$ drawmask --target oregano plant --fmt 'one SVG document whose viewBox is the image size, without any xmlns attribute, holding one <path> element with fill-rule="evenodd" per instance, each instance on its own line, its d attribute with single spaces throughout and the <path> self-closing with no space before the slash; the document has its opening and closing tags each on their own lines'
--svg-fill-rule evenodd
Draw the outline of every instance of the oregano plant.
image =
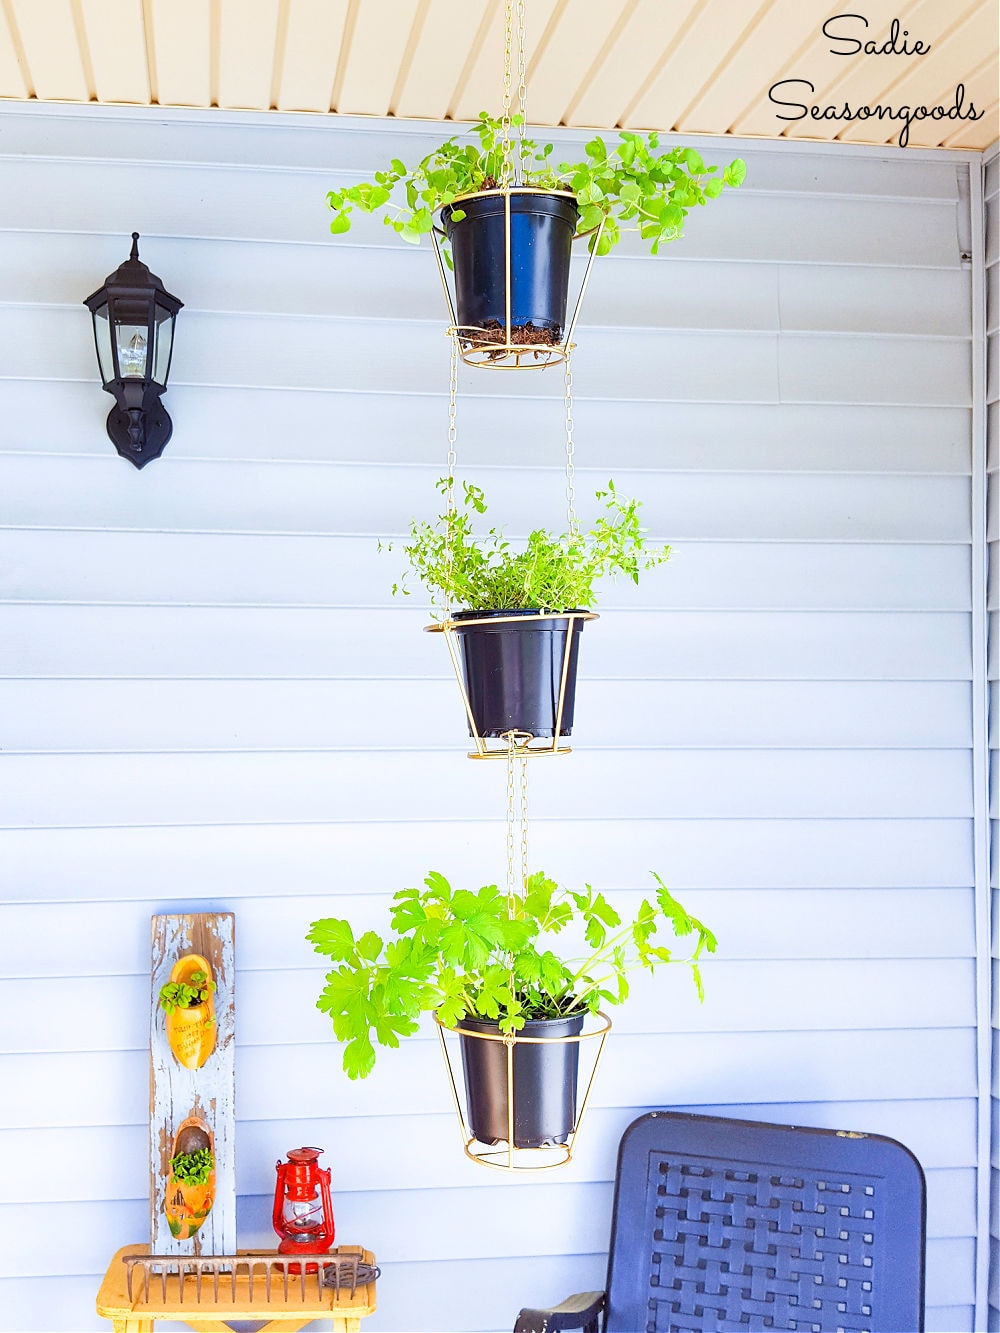
<svg viewBox="0 0 1000 1333">
<path fill-rule="evenodd" d="M 525 187 L 571 191 L 580 209 L 576 236 L 590 236 L 589 247 L 604 256 L 619 243 L 623 230 L 636 230 L 655 255 L 662 244 L 682 237 L 687 213 L 744 182 L 746 163 L 738 157 L 722 169 L 706 164 L 699 151 L 690 147 L 661 145 L 658 134 L 623 131 L 611 146 L 598 135 L 586 142 L 581 159 L 552 164 L 553 145 L 515 134 L 511 142 Z M 470 131 L 477 142 L 460 142 L 458 135 L 450 138 L 410 168 L 397 158 L 370 180 L 328 192 L 327 201 L 334 214 L 330 230 L 336 234 L 350 230 L 352 210 L 383 214 L 384 222 L 408 242 L 417 243 L 435 227 L 435 213 L 466 195 L 499 187 L 504 175 L 503 122 L 483 111 Z M 465 217 L 459 203 L 450 214 L 455 222 Z M 517 130 L 522 120 L 515 114 L 510 121 Z"/>
<path fill-rule="evenodd" d="M 512 542 L 496 526 L 477 533 L 474 520 L 488 511 L 483 489 L 463 481 L 457 502 L 434 521 L 414 520 L 402 548 L 412 574 L 429 590 L 434 606 L 442 611 L 452 604 L 475 610 L 536 609 L 553 612 L 594 608 L 596 583 L 605 578 L 625 577 L 638 584 L 641 573 L 668 560 L 671 547 L 649 540 L 639 521 L 640 501 L 619 496 L 612 481 L 594 494 L 604 511 L 586 530 L 553 533 L 545 529 L 532 530 L 523 543 Z M 436 485 L 446 497 L 452 482 L 443 477 Z M 407 594 L 406 576 L 392 591 Z"/>
<path fill-rule="evenodd" d="M 351 1079 L 365 1078 L 375 1066 L 377 1044 L 391 1048 L 418 1030 L 420 1015 L 433 1012 L 448 1027 L 469 1016 L 494 1020 L 504 1034 L 520 1032 L 526 1021 L 594 1012 L 603 1004 L 620 1005 L 629 995 L 629 974 L 678 962 L 691 970 L 700 999 L 703 994 L 699 958 L 717 947 L 715 936 L 700 920 L 688 913 L 655 872 L 656 890 L 626 922 L 605 896 L 588 885 L 579 891 L 560 887 L 541 871 L 528 876 L 522 892 L 511 894 L 492 884 L 475 890 L 455 889 L 441 873 L 430 872 L 419 888 L 405 888 L 394 895 L 390 911 L 391 936 L 385 938 L 371 929 L 356 937 L 349 921 L 331 917 L 314 922 L 306 938 L 334 964 L 316 1006 L 331 1017 L 335 1038 L 344 1043 L 343 1067 Z M 554 937 L 566 930 L 575 935 L 577 948 L 562 956 L 553 949 Z M 664 940 L 663 929 L 676 939 L 691 938 L 691 950 L 678 956 Z"/>
</svg>

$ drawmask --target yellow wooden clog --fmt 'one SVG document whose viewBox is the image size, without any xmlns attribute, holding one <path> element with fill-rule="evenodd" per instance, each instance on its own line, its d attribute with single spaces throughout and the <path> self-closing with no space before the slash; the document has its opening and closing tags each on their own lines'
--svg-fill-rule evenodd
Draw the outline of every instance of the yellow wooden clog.
<svg viewBox="0 0 1000 1333">
<path fill-rule="evenodd" d="M 166 1012 L 165 1026 L 168 1043 L 179 1063 L 189 1069 L 196 1069 L 204 1065 L 214 1049 L 216 1040 L 215 1008 L 213 994 L 215 988 L 209 963 L 202 955 L 187 954 L 176 961 L 171 971 L 169 982 L 161 989 L 160 1002 Z M 201 1001 L 192 1005 L 175 1002 L 180 986 L 200 994 Z"/>
<path fill-rule="evenodd" d="M 213 1206 L 216 1181 L 212 1135 L 207 1125 L 200 1117 L 190 1116 L 182 1122 L 174 1137 L 164 1201 L 164 1209 L 171 1235 L 180 1240 L 190 1239 L 201 1227 Z"/>
</svg>

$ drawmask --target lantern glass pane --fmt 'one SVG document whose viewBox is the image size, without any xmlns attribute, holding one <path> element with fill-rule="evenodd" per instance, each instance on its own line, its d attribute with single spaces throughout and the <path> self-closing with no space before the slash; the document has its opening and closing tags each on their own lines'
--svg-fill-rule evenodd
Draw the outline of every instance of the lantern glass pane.
<svg viewBox="0 0 1000 1333">
<path fill-rule="evenodd" d="M 93 319 L 97 351 L 103 383 L 110 383 L 115 377 L 115 370 L 112 352 L 111 327 L 108 316 L 108 307 L 106 303 L 93 313 Z"/>
<path fill-rule="evenodd" d="M 148 331 L 145 325 L 125 323 L 116 323 L 115 328 L 118 356 L 119 373 L 122 378 L 145 378 L 147 373 L 148 349 Z"/>
<path fill-rule="evenodd" d="M 166 385 L 170 367 L 174 324 L 174 316 L 165 311 L 162 307 L 156 306 L 157 321 L 154 327 L 155 345 L 153 368 L 153 379 L 162 386 Z"/>
</svg>

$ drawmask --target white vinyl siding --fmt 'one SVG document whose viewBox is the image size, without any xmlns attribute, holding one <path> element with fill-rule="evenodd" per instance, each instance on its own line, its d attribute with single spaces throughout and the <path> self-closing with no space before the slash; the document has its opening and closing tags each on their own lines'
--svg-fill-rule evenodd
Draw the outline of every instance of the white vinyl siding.
<svg viewBox="0 0 1000 1333">
<path fill-rule="evenodd" d="M 9 1164 L 0 1209 L 0 1330 L 94 1329 L 98 1280 L 116 1247 L 145 1238 L 150 914 L 221 909 L 236 913 L 239 1245 L 269 1245 L 275 1159 L 302 1143 L 326 1148 L 340 1241 L 373 1248 L 384 1269 L 371 1333 L 510 1329 L 518 1308 L 603 1284 L 616 1140 L 636 1114 L 657 1105 L 892 1134 L 914 1149 L 928 1175 L 928 1331 L 971 1331 L 976 1297 L 977 1023 L 972 694 L 983 678 L 972 644 L 971 281 L 959 253 L 966 154 L 746 144 L 747 184 L 689 219 L 689 236 L 652 259 L 630 242 L 595 267 L 574 355 L 577 497 L 583 519 L 610 475 L 675 554 L 639 587 L 609 587 L 583 638 L 573 755 L 530 766 L 531 863 L 572 884 L 588 880 L 626 907 L 648 889 L 653 867 L 721 938 L 700 1007 L 684 974 L 638 983 L 612 1034 L 575 1164 L 546 1178 L 510 1181 L 464 1160 L 433 1031 L 381 1055 L 371 1080 L 350 1084 L 316 1000 L 324 971 L 303 936 L 321 914 L 379 926 L 390 894 L 435 869 L 472 888 L 504 874 L 503 766 L 468 762 L 457 690 L 422 594 L 392 599 L 400 558 L 377 548 L 433 509 L 447 449 L 448 343 L 433 256 L 363 217 L 346 237 L 328 236 L 324 191 L 439 142 L 437 127 L 307 117 L 8 106 L 0 109 L 0 1023 L 0 1145 Z M 134 229 L 143 259 L 182 300 L 167 407 L 175 433 L 161 460 L 136 473 L 108 442 L 85 297 L 124 259 Z M 562 381 L 558 370 L 514 375 L 462 369 L 458 418 L 459 473 L 486 486 L 491 516 L 514 534 L 563 521 Z M 40 1323 L 32 1277 L 50 1271 L 54 1236 L 64 1276 L 47 1280 L 50 1323 Z M 702 140 L 705 158 L 722 163 L 737 150 Z"/>
<path fill-rule="evenodd" d="M 991 795 L 992 1003 L 993 1050 L 991 1091 L 992 1121 L 989 1324 L 990 1333 L 1000 1331 L 1000 1085 L 997 1078 L 1000 1065 L 1000 969 L 1000 878 L 997 871 L 997 858 L 1000 853 L 1000 831 L 997 824 L 1000 789 L 997 784 L 1000 718 L 1000 660 L 997 653 L 1000 642 L 1000 527 L 997 523 L 998 489 L 1000 482 L 1000 158 L 995 147 L 986 161 L 984 174 L 986 269 L 988 493 L 990 510 L 989 541 L 989 666 Z"/>
</svg>

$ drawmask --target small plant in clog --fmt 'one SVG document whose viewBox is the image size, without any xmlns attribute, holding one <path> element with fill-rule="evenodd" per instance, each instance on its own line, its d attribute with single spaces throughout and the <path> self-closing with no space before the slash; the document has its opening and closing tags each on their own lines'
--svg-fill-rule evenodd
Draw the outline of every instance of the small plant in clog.
<svg viewBox="0 0 1000 1333">
<path fill-rule="evenodd" d="M 200 1118 L 192 1116 L 183 1121 L 175 1136 L 169 1163 L 169 1174 L 165 1194 L 164 1209 L 171 1235 L 180 1240 L 188 1239 L 196 1234 L 211 1210 L 215 1192 L 215 1163 L 211 1134 L 206 1124 Z"/>
<path fill-rule="evenodd" d="M 208 961 L 200 955 L 189 953 L 175 962 L 168 982 L 161 987 L 158 1000 L 165 1013 L 165 1024 L 168 1043 L 181 1066 L 196 1070 L 204 1064 L 214 1049 L 216 1038 L 216 1027 L 213 996 L 216 988 Z"/>
</svg>

